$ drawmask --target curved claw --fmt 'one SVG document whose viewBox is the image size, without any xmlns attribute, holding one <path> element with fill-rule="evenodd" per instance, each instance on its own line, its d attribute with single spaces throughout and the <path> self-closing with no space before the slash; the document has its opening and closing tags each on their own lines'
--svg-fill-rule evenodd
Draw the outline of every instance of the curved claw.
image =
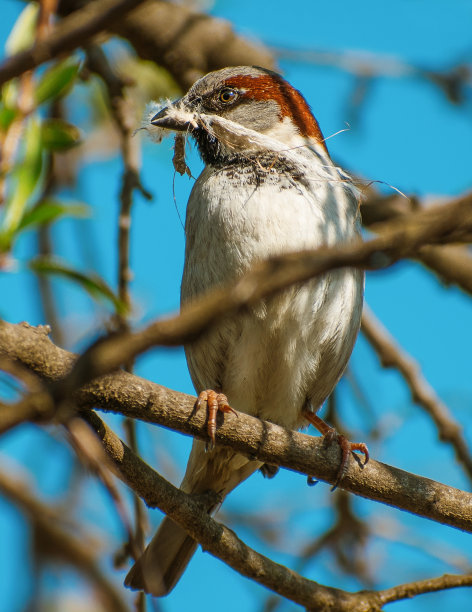
<svg viewBox="0 0 472 612">
<path fill-rule="evenodd" d="M 363 465 L 367 464 L 370 457 L 366 443 L 352 443 L 343 435 L 339 434 L 336 430 L 328 425 L 319 417 L 315 414 L 307 411 L 304 415 L 306 419 L 316 427 L 324 437 L 325 443 L 328 445 L 334 442 L 338 444 L 341 450 L 341 461 L 336 476 L 335 481 L 330 491 L 335 490 L 345 475 L 347 470 L 349 459 L 351 452 L 356 451 L 362 453 L 365 457 Z"/>
<path fill-rule="evenodd" d="M 215 444 L 216 424 L 217 413 L 220 412 L 227 413 L 231 412 L 237 416 L 237 412 L 229 405 L 227 397 L 223 393 L 219 393 L 213 390 L 205 390 L 199 393 L 195 406 L 197 412 L 206 402 L 207 406 L 208 422 L 207 427 L 208 435 L 210 439 L 207 445 L 208 450 L 213 449 Z"/>
</svg>

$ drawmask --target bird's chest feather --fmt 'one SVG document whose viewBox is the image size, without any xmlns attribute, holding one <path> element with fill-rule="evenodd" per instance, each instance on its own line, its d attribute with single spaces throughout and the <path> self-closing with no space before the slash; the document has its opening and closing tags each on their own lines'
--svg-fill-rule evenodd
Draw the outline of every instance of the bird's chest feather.
<svg viewBox="0 0 472 612">
<path fill-rule="evenodd" d="M 197 342 L 186 347 L 189 368 L 197 390 L 217 387 L 224 391 L 235 408 L 292 427 L 299 423 L 301 409 L 307 397 L 320 404 L 344 367 L 357 331 L 362 295 L 362 275 L 356 272 L 342 271 L 328 274 L 263 301 L 244 315 L 225 319 Z M 186 229 L 187 244 L 182 290 L 183 303 L 217 285 L 225 284 L 241 275 L 257 261 L 274 255 L 352 240 L 356 233 L 357 203 L 336 181 L 298 181 L 289 174 L 285 176 L 275 173 L 262 176 L 207 167 L 197 181 L 188 203 Z M 319 370 L 325 354 L 332 354 L 337 366 L 330 365 L 329 372 Z M 322 374 L 325 383 L 315 392 Z M 288 414 L 286 408 L 290 403 L 293 409 Z"/>
<path fill-rule="evenodd" d="M 242 167 L 206 168 L 196 182 L 188 203 L 186 226 L 186 261 L 182 291 L 184 300 L 215 285 L 228 282 L 244 273 L 254 262 L 279 254 L 313 248 L 351 239 L 355 233 L 354 215 L 356 207 L 347 198 L 341 185 L 323 180 L 309 182 L 300 180 L 296 173 L 284 172 L 282 168 L 247 165 Z"/>
</svg>

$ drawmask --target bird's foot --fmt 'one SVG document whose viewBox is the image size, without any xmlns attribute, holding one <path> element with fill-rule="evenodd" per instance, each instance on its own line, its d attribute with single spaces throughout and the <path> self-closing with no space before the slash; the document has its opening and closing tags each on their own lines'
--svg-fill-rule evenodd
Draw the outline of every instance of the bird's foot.
<svg viewBox="0 0 472 612">
<path fill-rule="evenodd" d="M 352 443 L 343 435 L 339 434 L 334 428 L 330 426 L 315 414 L 309 411 L 305 411 L 304 416 L 323 436 L 326 445 L 330 445 L 334 442 L 338 444 L 341 450 L 341 461 L 337 473 L 335 481 L 331 490 L 334 491 L 337 487 L 346 473 L 351 452 L 356 451 L 362 453 L 365 457 L 363 465 L 367 464 L 369 460 L 369 452 L 366 443 Z"/>
<path fill-rule="evenodd" d="M 237 416 L 237 412 L 229 405 L 227 397 L 222 393 L 217 392 L 213 390 L 203 390 L 198 396 L 195 406 L 195 410 L 198 411 L 206 402 L 208 419 L 207 428 L 209 438 L 209 442 L 207 444 L 207 450 L 212 450 L 215 444 L 216 422 L 217 414 L 218 412 L 227 413 L 233 413 Z"/>
</svg>

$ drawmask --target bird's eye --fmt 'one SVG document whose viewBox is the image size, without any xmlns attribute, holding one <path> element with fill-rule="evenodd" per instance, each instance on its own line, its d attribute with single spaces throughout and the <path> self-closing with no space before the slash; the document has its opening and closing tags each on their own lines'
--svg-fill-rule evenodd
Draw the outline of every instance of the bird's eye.
<svg viewBox="0 0 472 612">
<path fill-rule="evenodd" d="M 227 104 L 234 101 L 235 100 L 237 96 L 237 92 L 233 89 L 229 88 L 223 88 L 219 94 L 219 101 L 225 104 Z"/>
</svg>

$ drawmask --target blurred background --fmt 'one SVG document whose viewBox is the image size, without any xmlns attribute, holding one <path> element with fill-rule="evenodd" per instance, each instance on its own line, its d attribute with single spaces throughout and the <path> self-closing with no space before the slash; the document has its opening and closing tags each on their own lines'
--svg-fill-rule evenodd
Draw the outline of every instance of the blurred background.
<svg viewBox="0 0 472 612">
<path fill-rule="evenodd" d="M 224 0 L 177 3 L 230 22 L 238 36 L 269 49 L 280 72 L 305 96 L 319 122 L 334 160 L 356 177 L 365 196 L 408 207 L 413 201 L 425 206 L 454 198 L 472 188 L 472 4 L 465 0 L 332 1 L 261 2 Z M 123 135 L 117 127 L 116 112 L 129 121 L 128 131 L 139 127 L 149 100 L 180 96 L 182 84 L 169 70 L 139 58 L 127 40 L 101 35 L 87 55 L 81 50 L 35 71 L 28 83 L 3 86 L 0 120 L 5 168 L 15 169 L 12 181 L 1 186 L 5 200 L 1 234 L 0 317 L 12 323 L 51 324 L 53 341 L 69 350 L 80 351 L 106 329 L 126 324 L 126 296 L 118 289 L 118 220 L 123 171 Z M 218 517 L 256 550 L 320 583 L 349 590 L 390 587 L 403 582 L 472 570 L 470 535 L 338 491 L 333 494 L 325 484 L 307 488 L 304 476 L 282 470 L 270 481 L 257 472 L 227 499 Z M 406 260 L 385 271 L 367 273 L 366 302 L 404 350 L 419 363 L 424 375 L 462 428 L 470 446 L 472 430 L 471 301 L 466 292 L 417 263 Z M 413 402 L 407 385 L 397 370 L 384 370 L 368 341 L 360 335 L 347 372 L 322 414 L 353 439 L 367 442 L 373 458 L 467 491 L 472 477 L 456 460 L 452 446 L 439 441 L 437 428 L 425 410 Z M 130 322 L 134 327 L 178 309 L 184 246 L 185 205 L 194 180 L 174 173 L 171 138 L 156 146 L 142 130 L 128 140 L 139 165 L 142 189 L 134 190 L 130 238 Z M 2 468 L 11 475 L 26 473 L 43 501 L 55 507 L 95 540 L 104 572 L 119 589 L 129 564 L 117 570 L 113 565 L 127 535 L 107 490 L 84 469 L 59 428 L 23 424 L 0 438 Z M 43 562 L 28 521 L 6 497 L 0 497 L 0 607 L 5 610 L 77 611 L 103 610 L 86 578 L 62 565 Z M 183 610 L 292 610 L 296 605 L 273 598 L 270 593 L 199 549 L 175 591 L 165 600 L 148 603 L 148 609 L 172 612 Z M 137 422 L 139 453 L 164 476 L 179 484 L 192 440 L 174 432 Z M 182 349 L 154 350 L 136 360 L 136 374 L 185 393 L 194 393 Z M 35 30 L 34 5 L 14 0 L 2 0 L 0 34 L 3 57 L 31 44 Z M 466 588 L 426 595 L 390 605 L 398 612 L 465 610 L 471 608 L 472 596 Z M 113 112 L 103 67 L 108 66 L 122 85 L 124 106 Z M 6 135 L 14 120 L 23 125 L 19 145 L 10 157 Z M 20 393 L 10 377 L 0 377 L 0 393 L 3 401 L 13 401 Z M 194 148 L 186 152 L 193 177 L 203 167 Z M 118 435 L 125 436 L 121 417 L 104 415 Z M 162 518 L 158 510 L 149 512 L 149 534 Z M 119 485 L 131 513 L 131 494 Z M 25 112 L 29 94 L 35 104 Z M 124 593 L 131 606 L 135 595 Z"/>
</svg>

